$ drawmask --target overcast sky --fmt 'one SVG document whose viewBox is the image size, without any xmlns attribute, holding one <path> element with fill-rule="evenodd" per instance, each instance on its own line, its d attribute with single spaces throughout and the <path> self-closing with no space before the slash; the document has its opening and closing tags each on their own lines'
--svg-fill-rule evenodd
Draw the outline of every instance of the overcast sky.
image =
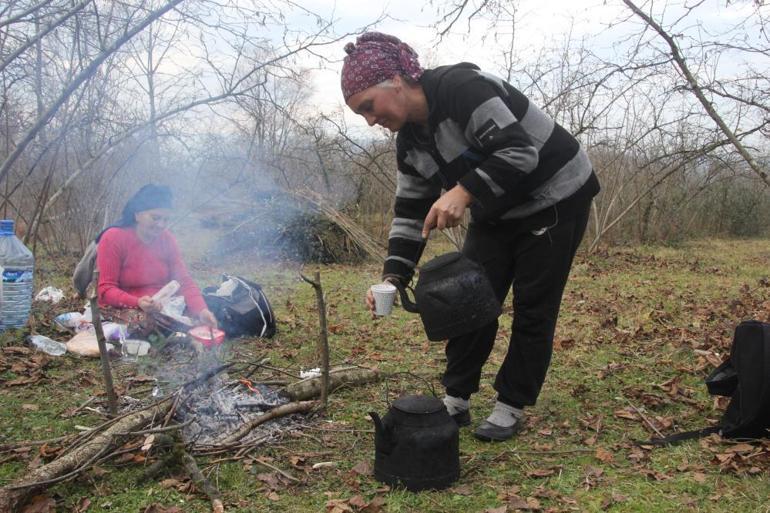
<svg viewBox="0 0 770 513">
<path fill-rule="evenodd" d="M 478 1 L 470 0 L 468 9 L 453 27 L 453 32 L 438 43 L 435 23 L 445 11 L 444 0 L 438 0 L 432 4 L 425 0 L 393 0 L 383 3 L 358 0 L 310 0 L 302 3 L 303 7 L 336 20 L 335 29 L 337 33 L 354 31 L 385 14 L 387 18 L 376 26 L 377 30 L 395 35 L 415 48 L 423 64 L 430 66 L 466 61 L 474 62 L 490 72 L 501 70 L 503 46 L 508 44 L 506 34 L 496 39 L 488 20 L 476 19 L 469 28 L 466 15 Z M 532 60 L 542 48 L 557 46 L 556 41 L 587 39 L 592 50 L 598 53 L 611 50 L 612 45 L 639 23 L 620 0 L 517 0 L 515 47 L 518 59 L 525 63 Z M 313 91 L 312 104 L 326 112 L 344 106 L 339 87 L 339 78 L 344 42 L 323 48 L 322 54 L 334 62 L 324 64 L 325 69 L 313 73 L 312 80 Z M 733 2 L 728 6 L 726 0 L 707 0 L 697 11 L 697 18 L 687 18 L 691 27 L 696 21 L 712 29 L 727 21 L 749 15 L 752 11 L 752 2 L 748 0 Z M 680 15 L 682 4 L 696 4 L 694 0 L 654 1 L 656 14 L 672 20 Z M 361 117 L 346 115 L 348 119 L 364 127 Z M 632 23 L 618 26 L 617 21 L 631 17 Z M 641 0 L 638 5 L 650 5 Z M 308 61 L 309 66 L 319 62 Z M 345 42 L 355 40 L 351 36 Z"/>
<path fill-rule="evenodd" d="M 432 66 L 470 60 L 491 71 L 501 60 L 501 45 L 507 45 L 505 34 L 496 39 L 489 29 L 489 21 L 482 19 L 475 20 L 469 29 L 466 15 L 455 24 L 452 33 L 438 43 L 435 24 L 440 17 L 440 7 L 421 0 L 393 0 L 383 3 L 354 0 L 312 0 L 302 5 L 325 16 L 335 16 L 337 33 L 354 31 L 375 20 L 384 13 L 388 18 L 377 25 L 377 30 L 395 35 L 415 48 L 423 64 Z M 599 34 L 611 20 L 616 19 L 622 10 L 617 2 L 598 0 L 522 0 L 518 4 L 515 41 L 522 52 L 531 52 L 540 45 L 547 45 L 549 41 L 562 38 L 571 30 L 573 37 Z M 326 111 L 342 106 L 339 79 L 344 42 L 325 49 L 325 56 L 335 60 L 327 69 L 313 73 L 314 104 Z M 355 40 L 352 36 L 345 41 Z"/>
</svg>

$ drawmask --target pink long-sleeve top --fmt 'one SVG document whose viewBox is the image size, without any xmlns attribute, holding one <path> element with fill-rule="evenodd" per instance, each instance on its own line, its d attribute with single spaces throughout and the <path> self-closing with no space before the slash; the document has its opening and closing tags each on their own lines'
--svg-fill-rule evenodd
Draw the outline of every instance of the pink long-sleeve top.
<svg viewBox="0 0 770 513">
<path fill-rule="evenodd" d="M 195 316 L 207 307 L 199 289 L 195 284 L 182 260 L 175 239 L 171 233 L 165 230 L 151 243 L 145 243 L 138 237 L 133 227 L 115 227 L 106 231 L 101 237 L 98 244 L 96 261 L 99 272 L 98 295 L 99 304 L 121 308 L 138 308 L 138 299 L 144 296 L 152 296 L 171 280 L 177 280 L 180 284 L 179 293 L 184 296 L 188 311 Z"/>
</svg>

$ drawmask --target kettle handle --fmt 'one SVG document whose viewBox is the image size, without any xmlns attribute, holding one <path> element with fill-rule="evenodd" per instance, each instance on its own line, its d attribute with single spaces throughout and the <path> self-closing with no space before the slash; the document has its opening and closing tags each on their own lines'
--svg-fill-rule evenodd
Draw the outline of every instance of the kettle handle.
<svg viewBox="0 0 770 513">
<path fill-rule="evenodd" d="M 393 285 L 397 288 L 400 296 L 403 308 L 407 311 L 411 313 L 420 313 L 418 306 L 415 302 L 410 299 L 405 286 L 399 281 L 392 281 Z"/>
</svg>

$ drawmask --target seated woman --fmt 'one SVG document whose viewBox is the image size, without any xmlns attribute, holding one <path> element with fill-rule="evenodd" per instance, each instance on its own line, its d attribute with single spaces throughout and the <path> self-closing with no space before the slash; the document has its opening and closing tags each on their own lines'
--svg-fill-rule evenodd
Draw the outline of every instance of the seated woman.
<svg viewBox="0 0 770 513">
<path fill-rule="evenodd" d="M 195 317 L 203 324 L 213 327 L 217 325 L 216 318 L 207 307 L 199 289 L 190 276 L 182 260 L 174 237 L 166 228 L 170 215 L 172 196 L 169 187 L 149 184 L 143 187 L 127 202 L 117 223 L 104 231 L 97 239 L 98 244 L 96 264 L 99 271 L 98 300 L 105 318 L 127 324 L 130 336 L 145 336 L 156 329 L 168 332 L 180 329 L 171 318 L 160 314 L 162 306 L 151 297 L 173 279 L 181 285 L 178 292 L 184 297 L 188 314 Z"/>
</svg>

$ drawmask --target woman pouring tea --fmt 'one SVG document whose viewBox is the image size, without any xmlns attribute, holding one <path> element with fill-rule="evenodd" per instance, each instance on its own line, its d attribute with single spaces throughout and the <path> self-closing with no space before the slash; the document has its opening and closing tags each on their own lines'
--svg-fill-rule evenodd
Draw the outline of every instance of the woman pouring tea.
<svg viewBox="0 0 770 513">
<path fill-rule="evenodd" d="M 557 317 L 571 265 L 586 228 L 591 202 L 600 188 L 589 158 L 576 139 L 510 84 L 468 62 L 423 70 L 413 49 L 393 36 L 369 31 L 347 46 L 341 77 L 342 94 L 349 108 L 368 122 L 396 132 L 397 187 L 383 280 L 408 285 L 421 255 L 421 246 L 432 230 L 458 226 L 468 208 L 472 216 L 461 253 L 482 266 L 501 304 L 513 290 L 513 323 L 507 353 L 493 384 L 498 396 L 488 417 L 477 426 L 473 434 L 483 441 L 504 441 L 519 432 L 525 420 L 524 408 L 535 404 L 550 364 Z M 443 403 L 458 424 L 470 425 L 470 396 L 479 390 L 481 371 L 492 350 L 499 324 L 496 320 L 470 333 L 449 339 L 446 346 L 447 365 L 441 381 L 447 391 Z M 371 290 L 366 297 L 367 307 L 374 312 L 375 304 Z"/>
</svg>

